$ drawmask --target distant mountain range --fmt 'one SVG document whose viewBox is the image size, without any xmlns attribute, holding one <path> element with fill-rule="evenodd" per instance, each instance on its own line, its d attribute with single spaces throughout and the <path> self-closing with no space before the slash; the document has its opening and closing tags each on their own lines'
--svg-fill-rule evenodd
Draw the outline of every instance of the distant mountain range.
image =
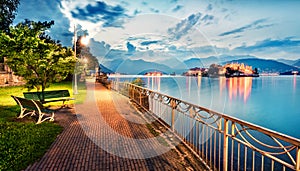
<svg viewBox="0 0 300 171">
<path fill-rule="evenodd" d="M 234 63 L 238 62 L 239 63 L 243 63 L 247 65 L 252 66 L 253 70 L 255 68 L 257 68 L 259 72 L 274 73 L 278 72 L 280 73 L 290 71 L 300 71 L 300 68 L 282 63 L 274 60 L 270 60 L 254 58 L 249 58 L 251 59 L 243 59 L 228 61 L 229 63 L 233 62 Z"/>
<path fill-rule="evenodd" d="M 296 60 L 289 60 L 283 59 L 279 59 L 275 61 L 281 62 L 285 64 L 293 66 L 300 67 L 300 59 Z"/>
<path fill-rule="evenodd" d="M 168 74 L 172 73 L 181 74 L 191 68 L 198 67 L 203 67 L 207 68 L 213 63 L 222 65 L 233 62 L 243 63 L 252 67 L 257 68 L 260 73 L 264 72 L 271 73 L 293 71 L 300 71 L 300 60 L 287 60 L 281 59 L 277 60 L 270 60 L 258 58 L 254 56 L 245 55 L 237 56 L 229 56 L 223 55 L 221 56 L 212 56 L 205 58 L 191 58 L 182 62 L 177 59 L 168 59 L 157 62 L 151 62 L 140 59 L 138 60 L 133 60 L 127 59 L 125 60 L 121 59 L 117 59 L 101 64 L 100 66 L 103 72 L 110 73 L 135 74 L 144 74 L 148 72 L 158 71 L 164 74 Z"/>
<path fill-rule="evenodd" d="M 257 58 L 254 56 L 247 55 L 231 56 L 225 55 L 221 55 L 219 56 L 212 56 L 205 58 L 191 58 L 187 60 L 184 61 L 184 64 L 188 67 L 186 68 L 203 67 L 208 68 L 211 64 L 215 63 L 216 64 L 220 64 L 228 62 L 226 61 L 242 59 L 253 58 Z"/>
<path fill-rule="evenodd" d="M 102 73 L 113 73 L 115 72 L 111 70 L 104 66 L 104 65 L 101 64 L 99 65 Z"/>
<path fill-rule="evenodd" d="M 299 68 L 300 68 L 300 59 L 298 60 L 297 61 L 297 62 L 292 65 L 295 66 Z"/>
<path fill-rule="evenodd" d="M 151 71 L 157 71 L 161 72 L 165 74 L 170 74 L 168 73 L 174 72 L 173 69 L 163 64 L 159 64 L 154 62 L 150 62 L 139 59 L 140 60 L 129 60 L 131 59 L 123 60 L 118 59 L 110 62 L 105 63 L 105 66 L 106 64 L 107 68 L 111 68 L 112 71 L 117 73 L 130 74 L 144 74 Z"/>
</svg>

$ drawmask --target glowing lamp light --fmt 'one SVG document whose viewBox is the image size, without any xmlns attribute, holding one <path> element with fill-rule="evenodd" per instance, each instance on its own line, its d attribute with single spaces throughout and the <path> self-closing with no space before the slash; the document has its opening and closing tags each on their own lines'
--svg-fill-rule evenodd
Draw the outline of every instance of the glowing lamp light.
<svg viewBox="0 0 300 171">
<path fill-rule="evenodd" d="M 89 44 L 89 38 L 87 36 L 83 36 L 81 39 L 81 43 L 82 45 L 86 45 Z"/>
</svg>

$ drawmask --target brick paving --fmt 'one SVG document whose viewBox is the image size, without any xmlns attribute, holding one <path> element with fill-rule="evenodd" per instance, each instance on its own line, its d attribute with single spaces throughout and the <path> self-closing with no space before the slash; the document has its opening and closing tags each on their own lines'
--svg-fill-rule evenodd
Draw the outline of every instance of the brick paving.
<svg viewBox="0 0 300 171">
<path fill-rule="evenodd" d="M 83 104 L 76 105 L 74 109 L 57 113 L 55 118 L 58 123 L 64 127 L 64 131 L 60 134 L 47 152 L 40 160 L 26 168 L 26 170 L 81 170 L 114 170 L 118 171 L 129 170 L 202 170 L 200 164 L 191 164 L 184 156 L 188 154 L 181 154 L 175 147 L 164 145 L 153 136 L 147 127 L 144 120 L 136 114 L 135 110 L 126 98 L 108 90 L 100 84 L 94 84 L 91 82 L 87 82 L 87 98 Z"/>
</svg>

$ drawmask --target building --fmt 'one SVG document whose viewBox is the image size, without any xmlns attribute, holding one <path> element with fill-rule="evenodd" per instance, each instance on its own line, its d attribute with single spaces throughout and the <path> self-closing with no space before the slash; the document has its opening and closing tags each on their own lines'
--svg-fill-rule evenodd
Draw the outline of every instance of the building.
<svg viewBox="0 0 300 171">
<path fill-rule="evenodd" d="M 189 69 L 189 71 L 183 74 L 186 76 L 207 76 L 208 69 L 206 68 L 202 68 L 197 67 Z"/>
<path fill-rule="evenodd" d="M 24 84 L 24 82 L 23 78 L 18 76 L 14 75 L 12 70 L 8 67 L 9 66 L 5 64 L 5 58 L 0 59 L 0 85 L 1 87 L 5 86 L 20 85 Z"/>
</svg>

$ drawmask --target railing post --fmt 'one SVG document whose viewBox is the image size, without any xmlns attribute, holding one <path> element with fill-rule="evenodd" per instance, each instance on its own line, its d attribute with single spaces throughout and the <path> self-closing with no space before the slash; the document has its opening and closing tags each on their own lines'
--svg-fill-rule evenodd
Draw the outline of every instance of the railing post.
<svg viewBox="0 0 300 171">
<path fill-rule="evenodd" d="M 139 102 L 140 106 L 144 106 L 142 104 L 142 93 L 140 88 L 139 93 Z"/>
<path fill-rule="evenodd" d="M 129 96 L 132 100 L 133 98 L 133 89 L 132 85 L 129 85 Z"/>
<path fill-rule="evenodd" d="M 296 171 L 300 171 L 300 147 L 298 146 L 296 153 L 296 169 L 295 167 Z"/>
<path fill-rule="evenodd" d="M 228 119 L 224 119 L 224 137 L 223 152 L 223 171 L 227 171 L 228 169 Z"/>
<path fill-rule="evenodd" d="M 154 99 L 154 94 L 152 93 L 150 93 L 149 100 L 149 111 L 154 112 L 154 102 L 153 97 Z"/>
<path fill-rule="evenodd" d="M 135 100 L 134 97 L 135 92 L 135 88 L 132 84 L 131 87 L 132 93 L 131 97 L 134 101 Z"/>
<path fill-rule="evenodd" d="M 171 99 L 170 104 L 172 109 L 171 118 L 171 128 L 173 132 L 175 129 L 175 115 L 176 103 L 174 99 Z"/>
</svg>

